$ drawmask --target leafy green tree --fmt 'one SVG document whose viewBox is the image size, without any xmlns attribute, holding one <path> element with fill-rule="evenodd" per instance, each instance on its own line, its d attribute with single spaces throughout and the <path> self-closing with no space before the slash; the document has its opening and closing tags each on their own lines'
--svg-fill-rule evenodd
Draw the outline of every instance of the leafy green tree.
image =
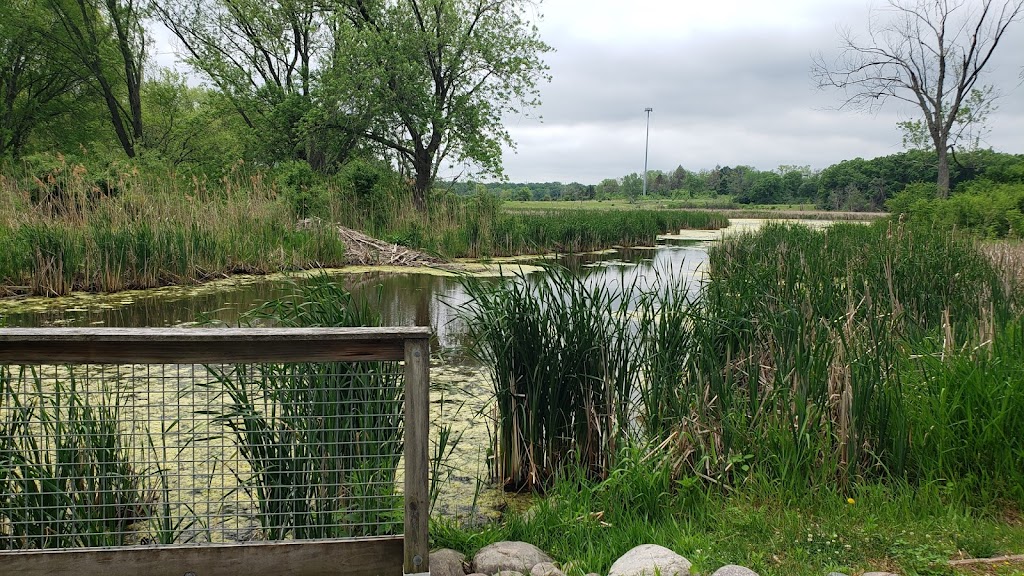
<svg viewBox="0 0 1024 576">
<path fill-rule="evenodd" d="M 769 204 L 783 202 L 785 195 L 785 183 L 783 177 L 776 173 L 772 172 L 760 172 L 754 180 L 751 186 L 735 196 L 735 201 L 739 203 L 748 204 Z"/>
<path fill-rule="evenodd" d="M 335 23 L 336 38 L 331 65 L 318 97 L 338 112 L 337 127 L 357 133 L 396 155 L 401 164 L 410 166 L 414 175 L 414 202 L 420 210 L 426 210 L 426 194 L 441 164 L 446 160 L 474 162 L 485 173 L 501 175 L 501 145 L 514 145 L 502 121 L 506 114 L 520 114 L 538 103 L 538 84 L 548 77 L 542 55 L 550 50 L 529 20 L 527 10 L 534 4 L 523 0 L 399 0 L 383 3 L 357 0 L 345 3 L 344 22 Z"/>
<path fill-rule="evenodd" d="M 684 189 L 688 173 L 680 164 L 670 175 L 668 183 L 668 189 L 672 191 Z"/>
<path fill-rule="evenodd" d="M 620 192 L 620 187 L 619 182 L 615 179 L 603 179 L 597 186 L 596 191 L 600 199 L 612 198 L 618 196 Z"/>
<path fill-rule="evenodd" d="M 340 13 L 350 2 L 346 0 L 335 3 L 316 0 L 203 0 L 187 2 L 156 0 L 153 11 L 179 40 L 187 56 L 186 61 L 230 100 L 235 111 L 252 132 L 252 156 L 265 163 L 305 160 L 318 170 L 336 169 L 340 166 L 357 143 L 354 135 L 330 129 L 327 124 L 337 123 L 336 112 L 326 112 L 313 96 L 318 75 L 324 74 L 322 68 L 337 49 L 337 26 L 347 26 Z"/>
<path fill-rule="evenodd" d="M 170 70 L 160 70 L 158 77 L 148 79 L 143 85 L 144 131 L 148 154 L 159 158 L 174 168 L 193 170 L 215 177 L 226 166 L 244 156 L 246 130 L 240 118 L 234 114 L 230 103 L 222 93 L 203 87 L 188 86 L 184 76 Z"/>
<path fill-rule="evenodd" d="M 576 182 L 573 182 L 564 186 L 561 198 L 563 200 L 583 200 L 587 198 L 587 187 L 580 183 Z"/>
<path fill-rule="evenodd" d="M 667 196 L 670 190 L 669 183 L 669 179 L 664 172 L 656 171 L 648 175 L 649 189 L 650 193 L 662 196 Z"/>
<path fill-rule="evenodd" d="M 889 0 L 886 14 L 872 14 L 867 40 L 862 42 L 848 30 L 842 34 L 839 58 L 831 63 L 818 56 L 811 71 L 820 87 L 839 88 L 847 94 L 842 106 L 874 110 L 890 99 L 904 102 L 918 109 L 921 115 L 920 124 L 911 124 L 918 134 L 926 132 L 937 158 L 937 190 L 940 197 L 948 196 L 950 189 L 949 152 L 958 142 L 966 127 L 981 121 L 987 113 L 993 91 L 991 87 L 978 84 L 981 76 L 1009 26 L 1024 15 L 1024 0 L 982 0 L 975 2 L 940 0 Z"/>
<path fill-rule="evenodd" d="M 156 15 L 180 41 L 187 55 L 186 61 L 229 97 L 246 123 L 255 128 L 255 117 L 269 114 L 280 99 L 292 93 L 310 97 L 313 85 L 315 59 L 327 57 L 330 42 L 328 21 L 331 13 L 327 3 L 322 9 L 314 0 L 199 0 L 192 2 L 180 2 L 173 0 L 159 0 L 153 4 Z"/>
<path fill-rule="evenodd" d="M 15 158 L 22 156 L 33 132 L 45 123 L 68 112 L 83 81 L 82 75 L 75 73 L 75 64 L 67 58 L 67 53 L 51 50 L 51 39 L 63 33 L 37 2 L 30 0 L 11 0 L 0 5 L 0 156 L 8 154 Z"/>
<path fill-rule="evenodd" d="M 631 174 L 624 176 L 621 183 L 621 191 L 631 202 L 635 202 L 642 192 L 643 188 L 643 179 L 638 173 L 632 173 Z"/>
<path fill-rule="evenodd" d="M 63 32 L 48 37 L 50 50 L 61 51 L 80 66 L 80 72 L 104 103 L 118 142 L 129 157 L 134 157 L 143 136 L 143 116 L 141 98 L 146 39 L 140 0 L 40 0 Z"/>
</svg>

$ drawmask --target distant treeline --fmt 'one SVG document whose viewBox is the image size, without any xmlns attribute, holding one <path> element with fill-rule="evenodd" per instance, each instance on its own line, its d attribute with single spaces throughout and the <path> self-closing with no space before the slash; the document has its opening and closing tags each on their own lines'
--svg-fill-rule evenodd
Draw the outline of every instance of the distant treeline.
<svg viewBox="0 0 1024 576">
<path fill-rule="evenodd" d="M 669 172 L 653 170 L 648 173 L 647 195 L 654 197 L 680 199 L 717 197 L 739 204 L 813 204 L 823 209 L 862 211 L 886 210 L 886 201 L 906 188 L 910 184 L 935 182 L 937 175 L 935 152 L 912 150 L 868 160 L 858 158 L 840 162 L 820 171 L 811 170 L 808 166 L 781 166 L 774 170 L 761 171 L 749 166 L 717 167 L 711 170 L 692 171 L 680 166 Z M 507 200 L 560 201 L 624 198 L 636 199 L 643 194 L 643 175 L 633 173 L 617 179 L 609 178 L 595 184 L 550 182 L 542 183 L 480 183 L 470 182 L 438 183 L 459 195 L 471 195 L 483 190 Z M 951 164 L 951 182 L 954 192 L 977 180 L 985 180 L 997 184 L 1024 184 L 1024 156 L 984 150 L 957 154 Z"/>
</svg>

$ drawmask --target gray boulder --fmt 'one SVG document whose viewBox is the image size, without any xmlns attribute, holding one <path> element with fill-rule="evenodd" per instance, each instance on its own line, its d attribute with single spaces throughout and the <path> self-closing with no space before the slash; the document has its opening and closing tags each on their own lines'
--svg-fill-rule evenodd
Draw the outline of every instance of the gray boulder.
<svg viewBox="0 0 1024 576">
<path fill-rule="evenodd" d="M 552 558 L 531 544 L 523 542 L 498 542 L 487 546 L 478 551 L 473 560 L 473 571 L 489 575 L 493 575 L 506 570 L 529 573 L 532 568 L 538 564 L 546 562 L 552 562 Z"/>
<path fill-rule="evenodd" d="M 757 573 L 745 567 L 734 565 L 727 565 L 720 568 L 711 575 L 714 576 L 759 576 Z"/>
<path fill-rule="evenodd" d="M 465 555 L 457 551 L 449 549 L 440 549 L 429 553 L 429 563 L 431 576 L 464 576 L 465 572 L 464 567 Z"/>
<path fill-rule="evenodd" d="M 550 562 L 542 562 L 533 566 L 530 572 L 530 576 L 565 576 L 564 572 Z"/>
<path fill-rule="evenodd" d="M 648 544 L 635 547 L 614 562 L 607 576 L 690 576 L 691 562 L 675 552 L 661 546 Z"/>
</svg>

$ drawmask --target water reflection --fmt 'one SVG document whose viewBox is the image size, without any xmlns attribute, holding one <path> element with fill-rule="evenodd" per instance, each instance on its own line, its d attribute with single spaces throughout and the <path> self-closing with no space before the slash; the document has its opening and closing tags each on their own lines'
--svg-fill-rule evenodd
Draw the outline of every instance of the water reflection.
<svg viewBox="0 0 1024 576">
<path fill-rule="evenodd" d="M 239 277 L 203 286 L 126 292 L 110 295 L 77 294 L 70 297 L 42 300 L 0 302 L 0 324 L 15 327 L 70 326 L 147 327 L 174 326 L 193 322 L 201 318 L 230 325 L 236 324 L 241 314 L 267 301 L 289 295 L 293 283 L 309 282 L 307 276 L 294 279 L 247 277 Z M 356 296 L 365 296 L 378 304 L 385 324 L 431 326 L 438 344 L 444 348 L 457 348 L 460 330 L 456 318 L 458 308 L 469 300 L 457 278 L 419 273 L 367 272 L 358 274 L 337 273 L 333 276 Z M 663 244 L 655 247 L 623 249 L 594 254 L 566 256 L 558 259 L 571 269 L 588 272 L 589 281 L 611 283 L 637 283 L 638 287 L 647 288 L 660 277 L 670 276 L 675 279 L 689 282 L 691 293 L 697 290 L 697 278 L 708 257 L 704 246 Z"/>
<path fill-rule="evenodd" d="M 333 277 L 354 294 L 376 301 L 386 324 L 430 326 L 435 336 L 434 349 L 448 349 L 443 360 L 431 362 L 431 416 L 433 441 L 438 441 L 439 424 L 448 424 L 460 439 L 446 460 L 449 476 L 443 484 L 435 513 L 464 519 L 492 514 L 510 504 L 508 495 L 496 487 L 482 489 L 488 477 L 489 434 L 494 428 L 490 407 L 491 383 L 485 368 L 464 361 L 455 351 L 460 348 L 459 335 L 464 332 L 457 320 L 459 310 L 469 299 L 457 278 L 420 273 L 386 273 L 377 271 L 357 274 L 336 273 Z M 236 324 L 241 314 L 265 302 L 291 294 L 293 283 L 309 282 L 308 276 L 289 280 L 281 278 L 239 277 L 198 287 L 182 287 L 104 295 L 78 294 L 66 298 L 0 301 L 0 325 L 29 327 L 66 326 L 154 327 L 180 325 L 203 317 L 230 325 Z M 569 256 L 557 259 L 572 270 L 588 274 L 586 281 L 648 288 L 661 277 L 688 283 L 692 295 L 698 288 L 697 279 L 708 258 L 705 247 L 689 243 L 609 251 L 605 253 Z M 542 273 L 531 275 L 527 281 L 545 281 Z"/>
</svg>

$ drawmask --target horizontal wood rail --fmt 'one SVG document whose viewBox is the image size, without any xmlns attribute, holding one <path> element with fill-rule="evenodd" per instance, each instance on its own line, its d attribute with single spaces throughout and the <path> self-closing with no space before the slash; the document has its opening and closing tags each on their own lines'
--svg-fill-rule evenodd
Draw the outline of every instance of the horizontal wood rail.
<svg viewBox="0 0 1024 576">
<path fill-rule="evenodd" d="M 0 363 L 117 363 L 152 364 L 356 361 L 393 361 L 405 359 L 405 341 L 429 340 L 430 332 L 428 327 L 397 327 L 388 329 L 370 328 L 39 328 L 0 329 Z"/>
</svg>

